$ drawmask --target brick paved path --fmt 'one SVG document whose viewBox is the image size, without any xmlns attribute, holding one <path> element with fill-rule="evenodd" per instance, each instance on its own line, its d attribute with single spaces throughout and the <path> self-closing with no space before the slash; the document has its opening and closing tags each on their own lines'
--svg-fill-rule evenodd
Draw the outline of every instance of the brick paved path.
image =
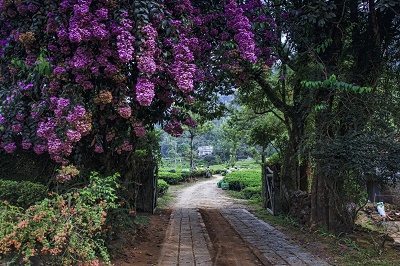
<svg viewBox="0 0 400 266">
<path fill-rule="evenodd" d="M 195 209 L 178 209 L 173 211 L 170 221 L 169 227 L 167 231 L 166 240 L 163 246 L 161 257 L 159 265 L 212 265 L 211 257 L 207 243 L 210 243 L 203 221 L 199 212 Z"/>
<path fill-rule="evenodd" d="M 323 260 L 313 255 L 290 241 L 288 237 L 270 225 L 256 218 L 254 215 L 243 209 L 223 209 L 221 213 L 238 233 L 252 249 L 257 256 L 264 264 L 281 265 L 317 265 L 315 266 L 330 265 Z"/>
<path fill-rule="evenodd" d="M 163 245 L 159 265 L 165 266 L 184 265 L 212 265 L 212 255 L 215 251 L 212 247 L 212 245 L 198 208 L 206 210 L 210 208 L 218 209 L 226 220 L 231 224 L 233 229 L 237 232 L 263 264 L 268 265 L 328 265 L 326 262 L 311 254 L 289 240 L 285 235 L 268 224 L 258 219 L 246 210 L 234 200 L 226 196 L 222 190 L 217 188 L 216 184 L 222 177 L 222 175 L 206 181 L 197 183 L 181 190 L 173 211 L 167 231 L 166 238 Z"/>
</svg>

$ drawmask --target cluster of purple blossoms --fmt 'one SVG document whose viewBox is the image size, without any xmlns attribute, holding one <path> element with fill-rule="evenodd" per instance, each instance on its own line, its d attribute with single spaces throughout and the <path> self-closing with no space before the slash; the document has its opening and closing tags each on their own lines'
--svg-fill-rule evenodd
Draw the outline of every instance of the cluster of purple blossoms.
<svg viewBox="0 0 400 266">
<path fill-rule="evenodd" d="M 143 77 L 139 77 L 136 86 L 136 99 L 142 107 L 143 106 L 149 106 L 152 102 L 155 95 L 154 88 L 154 83 L 147 78 Z"/>
<path fill-rule="evenodd" d="M 67 117 L 67 121 L 72 124 L 77 122 L 85 117 L 86 113 L 86 110 L 82 105 L 78 105 L 74 107 L 73 110 L 70 111 Z"/>
<path fill-rule="evenodd" d="M 235 0 L 229 0 L 225 7 L 225 13 L 227 21 L 227 27 L 235 33 L 234 38 L 238 46 L 240 54 L 243 59 L 253 63 L 257 61 L 256 52 L 255 38 L 252 31 L 252 27 L 250 22 L 248 18 L 242 13 L 244 13 L 243 9 L 238 6 Z"/>
<path fill-rule="evenodd" d="M 40 155 L 47 151 L 47 146 L 43 144 L 35 144 L 33 148 L 34 152 L 38 155 Z"/>
<path fill-rule="evenodd" d="M 127 63 L 133 60 L 134 56 L 134 44 L 135 42 L 134 37 L 131 32 L 133 28 L 133 22 L 128 17 L 128 13 L 124 11 L 121 15 L 120 27 L 119 25 L 118 29 L 119 33 L 118 32 L 117 41 L 117 46 L 119 58 L 123 63 Z"/>
<path fill-rule="evenodd" d="M 32 147 L 32 143 L 28 140 L 23 140 L 21 144 L 22 145 L 22 149 L 24 150 L 28 150 Z"/>
<path fill-rule="evenodd" d="M 87 41 L 93 39 L 104 40 L 109 37 L 110 34 L 108 30 L 106 25 L 102 21 L 108 18 L 108 9 L 103 8 L 96 10 L 94 14 L 90 12 L 90 5 L 93 0 L 79 0 L 78 3 L 73 6 L 73 15 L 69 22 L 69 30 L 68 37 L 71 42 L 75 43 L 79 43 L 83 41 Z M 64 3 L 59 4 L 62 6 Z"/>
<path fill-rule="evenodd" d="M 171 73 L 177 85 L 178 89 L 185 93 L 189 93 L 189 92 L 193 91 L 194 85 L 194 78 L 196 71 L 196 66 L 194 63 L 194 57 L 192 52 L 186 43 L 188 39 L 182 39 L 181 42 L 173 47 L 174 53 L 174 61 L 171 67 Z"/>
<path fill-rule="evenodd" d="M 55 134 L 55 132 L 56 122 L 53 120 L 55 119 L 47 118 L 49 119 L 45 122 L 40 122 L 38 126 L 37 132 L 37 136 L 41 138 L 48 139 L 52 138 Z"/>
<path fill-rule="evenodd" d="M 118 108 L 118 112 L 120 116 L 126 119 L 129 119 L 132 115 L 132 111 L 131 107 L 126 105 L 127 106 L 121 106 Z"/>
<path fill-rule="evenodd" d="M 174 119 L 170 121 L 164 126 L 164 130 L 171 135 L 175 137 L 178 137 L 182 135 L 183 134 L 183 130 L 182 126 L 180 122 Z"/>
<path fill-rule="evenodd" d="M 52 104 L 55 108 L 54 109 L 54 113 L 56 118 L 61 118 L 64 112 L 70 104 L 70 100 L 65 98 L 63 98 L 51 97 L 50 100 Z"/>
<path fill-rule="evenodd" d="M 119 154 L 122 154 L 122 152 L 129 152 L 133 150 L 133 145 L 127 140 L 125 140 L 120 146 L 116 148 L 116 152 Z"/>
<path fill-rule="evenodd" d="M 96 144 L 94 150 L 95 153 L 100 153 L 98 154 L 103 153 L 104 153 L 104 149 L 102 145 L 100 144 Z"/>
<path fill-rule="evenodd" d="M 9 154 L 14 153 L 17 148 L 16 144 L 13 142 L 8 142 L 10 143 L 5 144 L 3 148 L 4 148 L 5 152 Z"/>
<path fill-rule="evenodd" d="M 19 81 L 18 84 L 18 86 L 20 90 L 20 91 L 24 92 L 22 91 L 28 91 L 30 90 L 34 87 L 33 83 L 26 83 L 22 81 Z"/>
<path fill-rule="evenodd" d="M 73 130 L 69 129 L 69 131 L 68 129 L 66 133 L 67 139 L 68 141 L 73 142 L 79 142 L 82 136 L 81 133 L 75 130 Z"/>
<path fill-rule="evenodd" d="M 66 73 L 68 71 L 64 68 L 66 67 L 58 66 L 54 68 L 53 73 L 56 76 L 60 76 Z"/>
<path fill-rule="evenodd" d="M 70 19 L 69 24 L 69 30 L 68 37 L 71 42 L 75 43 L 79 43 L 85 40 L 89 40 L 91 36 L 91 29 L 88 27 L 89 23 L 89 7 L 91 3 L 91 0 L 81 0 L 73 6 L 73 14 Z"/>
<path fill-rule="evenodd" d="M 22 130 L 22 124 L 18 123 L 14 123 L 11 127 L 12 131 L 15 133 L 20 133 Z"/>
<path fill-rule="evenodd" d="M 189 117 L 182 123 L 185 124 L 187 126 L 192 127 L 190 128 L 195 128 L 197 126 L 197 122 L 191 117 Z"/>
<path fill-rule="evenodd" d="M 146 134 L 146 130 L 142 123 L 141 122 L 137 122 L 133 124 L 134 131 L 135 135 L 136 136 L 140 138 L 145 136 Z"/>
<path fill-rule="evenodd" d="M 101 8 L 95 11 L 96 18 L 98 18 L 100 20 L 104 20 L 108 19 L 108 9 L 103 7 L 104 8 Z"/>
<path fill-rule="evenodd" d="M 70 62 L 70 66 L 74 69 L 79 70 L 86 69 L 88 65 L 90 65 L 93 61 L 93 57 L 91 53 L 84 47 L 80 46 L 81 47 L 78 47 L 71 61 Z"/>
<path fill-rule="evenodd" d="M 141 73 L 151 75 L 155 73 L 156 71 L 156 64 L 154 58 L 156 51 L 156 46 L 157 32 L 153 27 L 151 24 L 147 25 L 142 28 L 142 32 L 145 36 L 146 38 L 144 42 L 142 44 L 142 50 L 140 55 L 138 59 L 138 68 Z"/>
</svg>

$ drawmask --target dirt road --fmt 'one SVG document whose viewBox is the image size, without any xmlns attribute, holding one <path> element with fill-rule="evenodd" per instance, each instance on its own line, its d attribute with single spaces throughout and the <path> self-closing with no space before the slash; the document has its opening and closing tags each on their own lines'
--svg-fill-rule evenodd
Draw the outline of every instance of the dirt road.
<svg viewBox="0 0 400 266">
<path fill-rule="evenodd" d="M 213 208 L 217 209 L 224 208 L 231 208 L 244 207 L 240 203 L 240 201 L 228 197 L 224 191 L 217 187 L 217 182 L 219 181 L 224 177 L 215 175 L 213 178 L 207 180 L 203 180 L 181 190 L 177 192 L 177 197 L 176 201 L 174 205 L 174 209 L 185 208 Z"/>
</svg>

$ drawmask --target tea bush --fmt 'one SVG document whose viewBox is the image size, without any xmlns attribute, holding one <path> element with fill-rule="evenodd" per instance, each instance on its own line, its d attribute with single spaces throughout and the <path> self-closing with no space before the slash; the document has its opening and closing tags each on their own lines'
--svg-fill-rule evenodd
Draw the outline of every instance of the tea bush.
<svg viewBox="0 0 400 266">
<path fill-rule="evenodd" d="M 233 172 L 229 173 L 224 177 L 224 181 L 228 183 L 229 185 L 229 189 L 231 190 L 240 191 L 247 187 L 261 187 L 262 183 L 261 178 L 261 171 L 259 170 L 240 170 Z"/>
<path fill-rule="evenodd" d="M 159 179 L 163 179 L 166 182 L 171 185 L 175 185 L 179 184 L 179 183 L 184 181 L 184 178 L 183 178 L 181 173 L 177 172 L 177 173 L 168 172 L 160 171 L 158 174 Z"/>
<path fill-rule="evenodd" d="M 117 176 L 101 177 L 96 173 L 92 173 L 90 177 L 90 183 L 86 188 L 72 190 L 71 192 L 61 195 L 55 194 L 50 197 L 46 198 L 25 210 L 16 208 L 6 203 L 1 203 L 0 228 L 0 253 L 7 261 L 18 265 L 29 264 L 32 258 L 37 258 L 43 265 L 78 265 L 97 264 L 101 261 L 105 264 L 110 264 L 110 258 L 104 240 L 107 211 L 117 208 L 116 200 Z"/>
<path fill-rule="evenodd" d="M 165 195 L 168 190 L 169 186 L 167 182 L 166 181 L 162 179 L 158 179 L 157 184 L 157 193 L 160 198 L 161 196 Z"/>
<path fill-rule="evenodd" d="M 233 172 L 229 173 L 224 177 L 223 182 L 226 182 L 228 184 L 229 190 L 232 190 L 240 192 L 237 196 L 241 198 L 248 199 L 261 198 L 261 188 L 262 184 L 261 175 L 261 170 L 240 170 Z"/>
</svg>

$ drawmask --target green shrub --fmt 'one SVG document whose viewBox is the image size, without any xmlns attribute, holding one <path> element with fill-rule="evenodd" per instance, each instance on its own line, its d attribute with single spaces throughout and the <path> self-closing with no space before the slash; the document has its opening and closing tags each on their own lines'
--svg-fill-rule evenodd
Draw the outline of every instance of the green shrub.
<svg viewBox="0 0 400 266">
<path fill-rule="evenodd" d="M 261 187 L 261 170 L 241 170 L 233 172 L 232 172 L 228 174 L 224 177 L 224 181 L 228 183 L 229 185 L 229 189 L 231 190 L 240 191 L 246 188 L 247 187 Z"/>
<path fill-rule="evenodd" d="M 166 182 L 171 185 L 176 185 L 185 180 L 183 178 L 181 173 L 176 173 L 166 172 L 160 171 L 158 174 L 159 179 L 163 179 Z"/>
<path fill-rule="evenodd" d="M 190 171 L 185 171 L 187 170 L 183 171 L 182 170 L 181 175 L 182 181 L 185 181 L 189 180 L 190 176 Z"/>
<path fill-rule="evenodd" d="M 245 187 L 241 192 L 244 198 L 246 199 L 250 199 L 258 197 L 261 197 L 261 187 Z"/>
<path fill-rule="evenodd" d="M 212 170 L 212 174 L 218 174 L 223 175 L 223 176 L 227 174 L 227 170 L 225 169 L 214 169 L 216 170 Z"/>
<path fill-rule="evenodd" d="M 270 165 L 276 165 L 281 164 L 281 157 L 279 153 L 274 153 L 274 154 L 267 158 L 267 164 Z"/>
<path fill-rule="evenodd" d="M 192 177 L 197 178 L 206 178 L 210 177 L 208 173 L 210 173 L 210 170 L 204 169 L 199 169 L 192 171 Z"/>
<path fill-rule="evenodd" d="M 47 187 L 41 184 L 28 181 L 18 181 L 6 180 L 0 179 L 0 201 L 8 201 L 12 205 L 20 207 L 26 208 L 43 199 L 47 196 Z"/>
<path fill-rule="evenodd" d="M 101 177 L 96 173 L 92 173 L 89 185 L 82 189 L 77 189 L 63 195 L 56 194 L 50 198 L 46 198 L 25 210 L 15 208 L 5 203 L 1 204 L 0 237 L 0 254 L 8 260 L 18 265 L 25 264 L 30 264 L 30 260 L 35 257 L 44 265 L 98 265 L 100 260 L 106 264 L 110 264 L 110 260 L 104 239 L 105 235 L 107 211 L 117 207 L 116 201 L 117 175 L 106 177 Z"/>
<path fill-rule="evenodd" d="M 158 179 L 157 182 L 157 192 L 159 197 L 160 197 L 166 194 L 167 191 L 169 187 L 168 183 L 162 179 Z"/>
</svg>

